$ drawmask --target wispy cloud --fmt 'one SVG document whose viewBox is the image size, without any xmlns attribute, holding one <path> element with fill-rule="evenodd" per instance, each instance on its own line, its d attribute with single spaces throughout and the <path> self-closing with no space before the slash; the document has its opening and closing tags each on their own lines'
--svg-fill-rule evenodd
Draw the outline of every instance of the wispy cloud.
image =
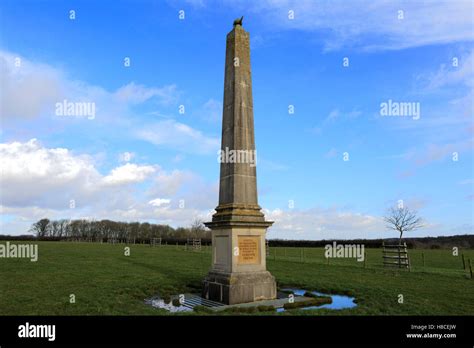
<svg viewBox="0 0 474 348">
<path fill-rule="evenodd" d="M 473 185 L 474 183 L 474 179 L 465 179 L 467 180 L 463 180 L 457 183 L 460 185 Z"/>
<path fill-rule="evenodd" d="M 274 30 L 293 29 L 320 33 L 326 50 L 336 50 L 349 47 L 366 50 L 391 50 L 435 44 L 442 44 L 474 40 L 474 34 L 472 28 L 474 6 L 472 1 L 466 0 L 453 1 L 445 0 L 424 2 L 420 1 L 394 1 L 382 0 L 378 1 L 360 0 L 345 1 L 313 0 L 265 0 L 256 2 L 240 1 L 241 6 L 250 7 L 253 12 L 263 17 L 269 27 Z M 294 11 L 294 19 L 289 19 L 289 10 Z"/>
<path fill-rule="evenodd" d="M 474 88 L 474 50 L 472 50 L 468 53 L 458 57 L 455 56 L 451 58 L 450 64 L 442 64 L 437 71 L 427 74 L 418 76 L 421 89 L 426 92 L 433 92 L 442 88 L 454 85 L 458 86 L 462 86 L 470 88 Z"/>
<path fill-rule="evenodd" d="M 221 102 L 213 98 L 209 98 L 196 112 L 196 115 L 207 122 L 214 123 L 219 123 L 222 119 L 222 115 L 223 107 Z"/>
<path fill-rule="evenodd" d="M 270 230 L 269 228 L 268 238 L 303 239 L 341 239 L 364 238 L 373 238 L 381 233 L 385 229 L 383 221 L 380 217 L 333 208 L 313 208 L 306 210 L 292 210 L 290 211 L 278 209 L 272 210 L 265 210 L 265 214 L 269 220 L 276 221 Z"/>
<path fill-rule="evenodd" d="M 338 109 L 338 108 L 334 108 L 329 114 L 326 118 L 324 123 L 329 123 L 337 121 L 342 121 L 351 120 L 356 118 L 360 116 L 362 113 L 361 111 L 355 109 L 348 112 L 344 112 Z"/>
<path fill-rule="evenodd" d="M 178 91 L 176 85 L 171 85 L 158 88 L 155 87 L 149 88 L 143 85 L 136 84 L 132 82 L 120 88 L 114 93 L 118 101 L 125 103 L 138 104 L 142 103 L 151 99 L 156 99 L 159 103 L 168 104 L 173 104 L 177 102 L 178 98 Z"/>
<path fill-rule="evenodd" d="M 4 120 L 45 117 L 50 119 L 55 113 L 55 103 L 61 103 L 65 99 L 71 102 L 93 102 L 97 110 L 97 121 L 111 120 L 116 124 L 121 117 L 131 114 L 133 109 L 136 105 L 148 102 L 160 105 L 169 105 L 174 104 L 178 101 L 180 93 L 176 85 L 167 85 L 159 87 L 149 87 L 131 82 L 113 91 L 109 91 L 103 87 L 89 84 L 83 81 L 70 79 L 64 71 L 43 63 L 30 60 L 17 54 L 0 50 L 0 80 L 2 87 L 0 110 L 0 117 Z"/>
<path fill-rule="evenodd" d="M 158 146 L 169 148 L 186 153 L 207 154 L 216 152 L 219 148 L 219 139 L 214 137 L 206 136 L 202 132 L 182 123 L 172 120 L 165 120 L 163 121 L 157 122 L 144 128 L 139 129 L 134 132 L 135 136 L 138 138 Z"/>
</svg>

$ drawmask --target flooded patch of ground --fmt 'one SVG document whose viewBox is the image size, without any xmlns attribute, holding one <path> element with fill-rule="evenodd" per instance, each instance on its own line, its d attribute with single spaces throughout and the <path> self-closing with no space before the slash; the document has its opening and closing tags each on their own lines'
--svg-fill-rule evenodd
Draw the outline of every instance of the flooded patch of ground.
<svg viewBox="0 0 474 348">
<path fill-rule="evenodd" d="M 317 296 L 324 296 L 331 297 L 332 301 L 333 302 L 325 304 L 318 306 L 310 306 L 298 308 L 304 310 L 321 309 L 325 308 L 328 309 L 337 310 L 346 309 L 355 307 L 358 305 L 354 301 L 354 297 L 347 296 L 341 295 L 335 295 L 322 293 L 314 291 L 310 291 L 308 292 Z M 296 296 L 304 296 L 307 290 L 303 289 L 296 289 L 291 288 L 282 290 L 288 293 L 292 293 Z M 287 310 L 284 308 L 277 308 L 277 312 L 283 312 Z"/>
<path fill-rule="evenodd" d="M 145 300 L 145 303 L 155 308 L 163 309 L 167 310 L 172 313 L 185 312 L 193 311 L 193 309 L 182 305 L 174 305 L 172 301 L 168 303 L 167 303 L 162 299 L 158 297 L 154 298 Z"/>
<path fill-rule="evenodd" d="M 302 289 L 287 288 L 278 293 L 278 299 L 246 304 L 227 306 L 220 303 L 204 299 L 198 295 L 194 294 L 184 294 L 180 303 L 178 295 L 165 299 L 158 296 L 145 300 L 146 304 L 156 308 L 165 309 L 171 313 L 190 312 L 194 310 L 194 307 L 199 308 L 205 307 L 217 313 L 221 309 L 229 309 L 229 307 L 241 307 L 242 312 L 247 307 L 258 306 L 262 307 L 263 305 L 275 307 L 277 312 L 284 312 L 290 310 L 282 307 L 284 306 L 288 307 L 288 303 L 287 299 L 289 294 L 293 294 L 295 298 L 295 302 L 299 302 L 304 306 L 297 309 L 305 310 L 320 309 L 324 308 L 334 310 L 338 310 L 356 307 L 357 305 L 354 301 L 354 297 L 339 295 L 327 294 L 314 291 L 309 291 Z M 313 304 L 306 306 L 301 302 L 307 302 L 315 299 L 319 298 L 323 304 L 315 305 Z M 324 299 L 330 300 L 331 299 L 330 303 L 324 303 Z"/>
<path fill-rule="evenodd" d="M 210 308 L 223 306 L 222 304 L 212 301 L 204 299 L 198 295 L 192 294 L 184 294 L 182 302 L 179 301 L 179 295 L 171 296 L 171 298 L 167 300 L 162 299 L 158 296 L 145 300 L 145 303 L 153 307 L 167 310 L 172 313 L 183 312 L 188 312 L 193 311 L 194 307 L 201 306 Z"/>
</svg>

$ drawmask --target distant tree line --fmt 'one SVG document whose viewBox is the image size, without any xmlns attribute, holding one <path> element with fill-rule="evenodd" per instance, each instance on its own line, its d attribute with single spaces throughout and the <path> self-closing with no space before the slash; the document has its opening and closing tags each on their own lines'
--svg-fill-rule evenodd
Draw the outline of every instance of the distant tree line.
<svg viewBox="0 0 474 348">
<path fill-rule="evenodd" d="M 30 231 L 35 233 L 35 237 L 28 235 L 16 236 L 0 235 L 0 240 L 67 240 L 90 241 L 106 241 L 114 239 L 124 242 L 134 240 L 138 243 L 143 242 L 148 243 L 153 238 L 162 238 L 163 242 L 185 244 L 188 238 L 201 238 L 203 244 L 211 244 L 211 232 L 205 228 L 201 221 L 196 220 L 188 227 L 174 228 L 168 225 L 133 222 L 119 222 L 108 220 L 56 220 L 42 219 L 32 225 Z M 433 237 L 403 238 L 409 248 L 430 249 L 447 249 L 455 246 L 461 248 L 474 249 L 474 234 Z M 399 242 L 398 238 L 388 238 L 384 239 L 323 240 L 295 240 L 269 239 L 269 247 L 322 247 L 335 241 L 339 244 L 362 244 L 367 248 L 380 248 L 382 243 Z"/>
<path fill-rule="evenodd" d="M 168 225 L 155 224 L 151 224 L 147 222 L 120 222 L 108 220 L 88 220 L 84 219 L 70 220 L 66 219 L 56 220 L 51 220 L 44 218 L 32 224 L 30 231 L 34 233 L 38 239 L 68 240 L 89 241 L 106 241 L 112 239 L 120 241 L 148 241 L 154 238 L 161 238 L 165 240 L 181 240 L 189 238 L 198 238 L 210 240 L 210 231 L 208 231 L 200 220 L 195 220 L 190 227 L 184 228 L 185 227 L 174 228 Z"/>
<path fill-rule="evenodd" d="M 419 249 L 446 249 L 454 247 L 470 249 L 474 249 L 474 234 L 468 235 L 443 236 L 437 237 L 424 237 L 404 238 L 403 241 L 406 242 L 408 248 Z M 379 248 L 382 246 L 382 242 L 396 244 L 399 242 L 399 238 L 387 238 L 383 239 L 372 239 L 332 240 L 320 240 L 316 241 L 308 240 L 289 240 L 277 239 L 269 240 L 269 247 L 323 247 L 328 244 L 332 244 L 335 240 L 337 244 L 362 244 L 367 248 Z"/>
</svg>

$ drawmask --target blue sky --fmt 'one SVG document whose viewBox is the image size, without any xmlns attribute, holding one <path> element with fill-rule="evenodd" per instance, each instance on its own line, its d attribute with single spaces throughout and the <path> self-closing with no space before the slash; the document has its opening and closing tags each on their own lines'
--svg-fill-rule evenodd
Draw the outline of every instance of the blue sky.
<svg viewBox="0 0 474 348">
<path fill-rule="evenodd" d="M 2 203 L 1 233 L 22 234 L 38 218 L 83 218 L 166 223 L 176 226 L 188 225 L 196 218 L 208 221 L 217 203 L 219 166 L 216 159 L 220 141 L 226 35 L 232 28 L 233 19 L 244 15 L 244 28 L 250 32 L 259 199 L 268 219 L 276 221 L 268 234 L 269 238 L 309 239 L 394 237 L 395 233 L 387 231 L 381 217 L 400 199 L 424 218 L 426 227 L 409 236 L 464 234 L 473 232 L 474 163 L 473 154 L 474 21 L 471 1 L 256 1 L 8 1 L 1 2 L 0 51 L 2 87 L 1 123 Z M 56 115 L 55 104 L 63 101 L 92 103 L 97 107 L 94 118 Z M 420 105 L 420 116 L 381 116 L 381 103 L 390 101 Z M 130 67 L 124 66 L 124 58 L 130 58 Z M 75 19 L 70 19 L 70 10 L 75 11 Z M 293 104 L 294 114 L 287 112 Z M 185 18 L 178 18 L 183 9 Z"/>
</svg>

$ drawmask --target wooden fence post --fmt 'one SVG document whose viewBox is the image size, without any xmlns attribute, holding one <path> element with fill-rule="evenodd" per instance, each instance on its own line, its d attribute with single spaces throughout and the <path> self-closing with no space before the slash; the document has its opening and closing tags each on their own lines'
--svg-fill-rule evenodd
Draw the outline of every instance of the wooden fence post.
<svg viewBox="0 0 474 348">
<path fill-rule="evenodd" d="M 425 261 L 424 254 L 422 251 L 422 264 L 424 268 L 425 266 Z"/>
<path fill-rule="evenodd" d="M 200 258 L 201 270 L 204 275 L 205 273 L 205 268 L 204 270 L 205 265 L 204 267 L 203 255 L 204 254 L 200 253 Z"/>
<path fill-rule="evenodd" d="M 367 252 L 364 252 L 364 268 L 366 268 L 367 254 Z"/>
<path fill-rule="evenodd" d="M 462 254 L 462 256 L 463 270 L 467 269 L 466 268 L 464 254 Z"/>
<path fill-rule="evenodd" d="M 469 261 L 469 265 L 470 275 L 471 279 L 473 279 L 473 274 L 471 262 L 471 259 L 467 260 Z"/>
</svg>

